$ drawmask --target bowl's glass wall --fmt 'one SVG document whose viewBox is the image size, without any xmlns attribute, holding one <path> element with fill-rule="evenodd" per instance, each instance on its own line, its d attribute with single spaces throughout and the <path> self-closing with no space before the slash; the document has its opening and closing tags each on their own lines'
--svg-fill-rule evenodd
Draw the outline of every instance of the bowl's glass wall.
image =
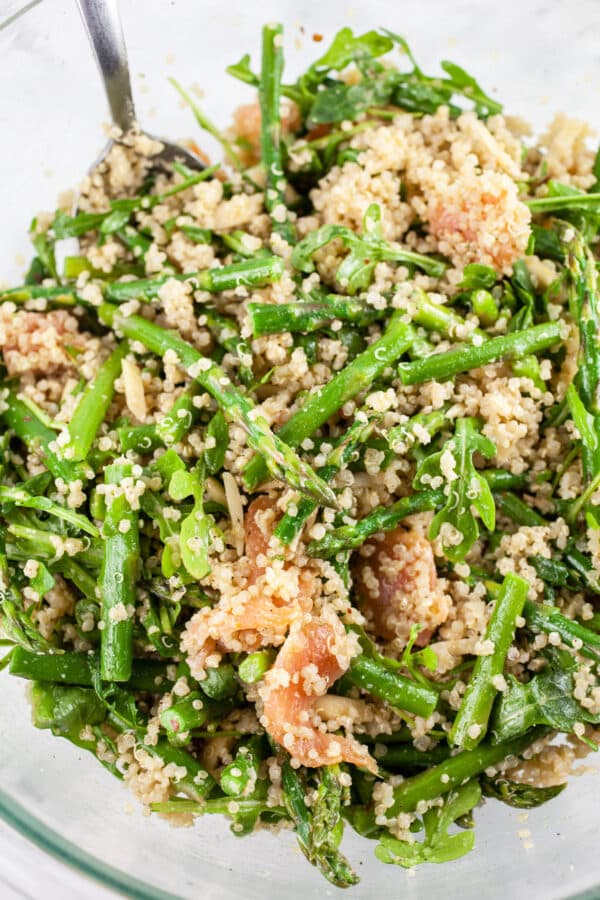
<svg viewBox="0 0 600 900">
<path fill-rule="evenodd" d="M 122 6 L 139 118 L 148 130 L 176 138 L 196 134 L 193 122 L 165 80 L 171 74 L 206 91 L 205 109 L 222 125 L 234 106 L 253 97 L 250 89 L 225 76 L 224 67 L 250 49 L 256 59 L 261 22 L 276 18 L 287 23 L 287 62 L 292 73 L 318 51 L 311 35 L 323 33 L 325 42 L 342 24 L 361 29 L 382 25 L 406 35 L 426 69 L 445 56 L 464 64 L 515 114 L 526 116 L 540 129 L 559 108 L 600 125 L 600 2 L 592 0 L 565 3 L 558 0 L 454 0 L 421 0 L 413 4 L 374 0 L 358 5 L 349 0 L 265 0 L 259 5 L 190 0 L 123 0 Z M 99 766 L 66 743 L 31 728 L 22 684 L 0 674 L 0 814 L 48 849 L 134 896 L 262 898 L 283 895 L 290 900 L 335 894 L 304 861 L 288 833 L 275 838 L 264 833 L 241 841 L 229 835 L 226 822 L 206 819 L 191 829 L 172 830 L 162 821 L 124 812 L 129 800 L 126 790 Z M 28 250 L 25 231 L 35 210 L 52 207 L 56 193 L 75 184 L 102 147 L 106 107 L 73 0 L 45 0 L 0 30 L 0 170 L 3 174 L 0 226 L 0 279 L 18 279 Z M 346 845 L 363 879 L 355 898 L 461 895 L 466 898 L 517 896 L 552 898 L 571 896 L 600 884 L 600 855 L 597 850 L 600 821 L 600 781 L 587 773 L 551 804 L 531 813 L 524 824 L 516 810 L 490 803 L 477 814 L 477 850 L 457 863 L 418 871 L 414 877 L 374 861 L 372 845 L 351 837 Z M 0 0 L 0 22 L 17 11 L 20 3 Z M 518 830 L 530 829 L 533 849 L 524 849 Z"/>
</svg>

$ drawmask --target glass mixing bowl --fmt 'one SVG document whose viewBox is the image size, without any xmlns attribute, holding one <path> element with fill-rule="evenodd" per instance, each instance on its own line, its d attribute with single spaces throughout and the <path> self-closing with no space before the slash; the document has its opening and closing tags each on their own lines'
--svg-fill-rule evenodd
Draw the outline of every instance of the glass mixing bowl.
<svg viewBox="0 0 600 900">
<path fill-rule="evenodd" d="M 519 0 L 421 0 L 417 3 L 393 4 L 386 0 L 353 5 L 352 0 L 265 0 L 260 4 L 233 4 L 227 11 L 220 0 L 122 0 L 122 8 L 139 119 L 149 131 L 174 138 L 198 134 L 193 121 L 165 80 L 169 74 L 204 89 L 206 112 L 223 125 L 236 105 L 252 98 L 252 91 L 225 75 L 224 67 L 249 51 L 257 56 L 262 22 L 274 19 L 286 24 L 287 65 L 293 73 L 319 52 L 311 37 L 321 33 L 326 41 L 343 24 L 360 30 L 382 25 L 406 35 L 420 61 L 430 70 L 445 56 L 465 65 L 513 112 L 543 128 L 557 109 L 597 122 L 600 85 L 600 4 L 595 0 L 523 2 Z M 283 895 L 289 900 L 334 896 L 336 892 L 302 858 L 291 833 L 236 839 L 220 819 L 199 820 L 193 829 L 172 829 L 161 819 L 143 817 L 123 786 L 94 762 L 67 743 L 31 727 L 24 683 L 0 674 L 0 817 L 67 864 L 134 898 L 194 897 L 256 900 Z M 23 3 L 0 0 L 0 19 L 9 21 L 0 31 L 0 169 L 2 173 L 1 278 L 18 280 L 29 249 L 25 232 L 35 210 L 52 208 L 57 193 L 76 184 L 103 146 L 101 124 L 107 113 L 101 86 L 73 0 L 44 0 L 27 4 L 28 12 L 16 16 Z M 587 772 L 551 803 L 530 813 L 525 824 L 521 812 L 494 802 L 477 811 L 476 851 L 458 862 L 418 869 L 411 878 L 404 870 L 385 866 L 375 860 L 371 843 L 349 835 L 345 846 L 363 881 L 350 892 L 354 898 L 444 896 L 500 898 L 600 896 L 600 855 L 597 849 L 600 811 L 598 778 Z"/>
</svg>

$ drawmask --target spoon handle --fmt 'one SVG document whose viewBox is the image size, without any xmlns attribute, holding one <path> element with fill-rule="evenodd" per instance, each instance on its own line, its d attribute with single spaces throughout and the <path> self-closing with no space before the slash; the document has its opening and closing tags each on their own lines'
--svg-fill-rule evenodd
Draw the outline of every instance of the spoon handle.
<svg viewBox="0 0 600 900">
<path fill-rule="evenodd" d="M 118 0 L 76 0 L 103 80 L 113 122 L 125 132 L 131 129 L 135 123 L 135 113 L 132 95 L 127 54 L 119 12 Z"/>
</svg>

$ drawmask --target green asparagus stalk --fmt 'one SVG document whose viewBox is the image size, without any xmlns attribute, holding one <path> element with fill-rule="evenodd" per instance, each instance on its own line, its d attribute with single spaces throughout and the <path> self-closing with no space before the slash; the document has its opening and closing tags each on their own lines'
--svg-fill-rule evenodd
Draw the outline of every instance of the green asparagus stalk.
<svg viewBox="0 0 600 900">
<path fill-rule="evenodd" d="M 221 788 L 225 794 L 232 796 L 243 796 L 252 792 L 259 776 L 259 767 L 264 755 L 263 749 L 264 739 L 262 735 L 255 735 L 246 740 L 238 750 L 232 762 L 222 769 L 220 780 Z"/>
<path fill-rule="evenodd" d="M 438 694 L 436 690 L 424 684 L 418 683 L 386 668 L 377 660 L 364 655 L 360 655 L 352 660 L 345 677 L 353 684 L 384 700 L 394 707 L 426 718 L 432 714 L 437 707 L 438 699 Z"/>
<path fill-rule="evenodd" d="M 326 534 L 323 538 L 310 542 L 308 549 L 309 555 L 324 558 L 331 558 L 342 552 L 350 551 L 358 548 L 374 533 L 391 531 L 405 518 L 416 513 L 435 509 L 443 504 L 447 498 L 442 488 L 414 493 L 400 499 L 388 507 L 378 507 L 355 524 L 339 526 Z M 524 477 L 500 469 L 480 470 L 492 490 L 523 487 Z"/>
<path fill-rule="evenodd" d="M 283 167 L 281 147 L 282 138 L 280 109 L 281 95 L 281 81 L 283 69 L 283 49 L 282 45 L 283 27 L 279 24 L 269 24 L 263 27 L 262 38 L 262 65 L 259 89 L 259 100 L 261 116 L 261 157 L 266 176 L 265 206 L 271 217 L 273 230 L 289 243 L 293 243 L 295 238 L 294 232 L 285 203 L 285 192 L 286 184 Z"/>
<path fill-rule="evenodd" d="M 451 308 L 434 302 L 424 290 L 417 288 L 415 292 L 416 308 L 412 318 L 413 323 L 421 326 L 430 331 L 434 331 L 445 337 L 454 337 L 459 329 L 464 329 L 467 324 L 466 320 Z M 487 333 L 476 327 L 471 334 L 485 341 L 489 340 Z"/>
<path fill-rule="evenodd" d="M 335 557 L 338 553 L 359 548 L 372 534 L 392 530 L 405 518 L 416 513 L 434 509 L 444 502 L 445 496 L 443 489 L 424 491 L 400 499 L 389 507 L 379 507 L 375 510 L 353 525 L 347 525 L 336 528 L 319 540 L 312 541 L 308 548 L 309 555 L 324 558 Z"/>
<path fill-rule="evenodd" d="M 444 795 L 487 769 L 512 756 L 519 756 L 537 740 L 543 737 L 550 731 L 546 728 L 540 726 L 514 739 L 494 745 L 485 742 L 474 749 L 462 751 L 436 766 L 405 780 L 394 789 L 394 801 L 387 813 L 388 817 L 397 815 L 401 812 L 410 812 L 415 810 L 420 802 L 427 802 Z"/>
<path fill-rule="evenodd" d="M 168 446 L 180 442 L 193 426 L 198 419 L 199 411 L 194 404 L 194 397 L 198 394 L 200 387 L 196 382 L 192 382 L 179 396 L 170 409 L 160 421 L 154 424 L 135 426 L 122 426 L 117 429 L 120 444 L 123 452 L 133 449 L 141 453 L 148 453 L 162 445 Z"/>
<path fill-rule="evenodd" d="M 566 617 L 555 607 L 537 604 L 527 599 L 524 606 L 523 613 L 529 628 L 536 632 L 557 633 L 565 644 L 576 649 L 583 655 L 600 663 L 600 635 L 573 620 Z"/>
<path fill-rule="evenodd" d="M 491 643 L 493 649 L 489 655 L 478 656 L 449 737 L 451 743 L 466 750 L 472 750 L 482 741 L 487 732 L 492 706 L 498 691 L 494 681 L 502 675 L 508 651 L 514 636 L 516 619 L 521 615 L 529 587 L 528 583 L 521 577 L 510 572 L 504 579 L 501 589 L 495 601 L 494 608 L 485 632 L 485 641 Z"/>
<path fill-rule="evenodd" d="M 472 344 L 459 346 L 448 351 L 409 363 L 401 363 L 398 371 L 404 385 L 417 384 L 432 380 L 444 380 L 454 376 L 505 358 L 518 359 L 540 352 L 557 344 L 561 339 L 561 323 L 549 322 L 522 331 L 518 331 L 492 338 L 477 346 Z"/>
<path fill-rule="evenodd" d="M 122 342 L 100 367 L 94 379 L 85 389 L 73 413 L 68 426 L 68 441 L 61 449 L 62 456 L 68 460 L 82 461 L 86 459 L 97 435 L 99 429 L 106 416 L 114 395 L 114 384 L 121 371 L 122 361 L 129 351 L 128 342 Z"/>
<path fill-rule="evenodd" d="M 387 433 L 386 438 L 391 449 L 396 450 L 421 442 L 414 432 L 424 429 L 431 439 L 449 423 L 446 415 L 448 407 L 446 406 L 428 413 L 419 413 L 411 417 L 405 422 L 393 428 Z"/>
<path fill-rule="evenodd" d="M 517 525 L 530 527 L 543 526 L 547 524 L 546 520 L 534 509 L 514 493 L 508 491 L 502 492 L 494 493 L 494 498 L 497 508 L 512 520 Z"/>
<path fill-rule="evenodd" d="M 105 291 L 105 300 L 115 303 L 120 303 L 134 299 L 146 302 L 156 298 L 162 286 L 168 281 L 172 279 L 191 283 L 194 289 L 214 293 L 233 290 L 239 287 L 257 287 L 267 285 L 279 280 L 284 272 L 284 261 L 278 256 L 250 258 L 241 262 L 206 270 L 201 272 L 180 274 L 172 273 L 134 281 L 123 281 L 107 283 Z"/>
<path fill-rule="evenodd" d="M 409 348 L 413 337 L 412 329 L 402 321 L 400 314 L 395 314 L 391 319 L 383 335 L 336 375 L 326 384 L 310 396 L 304 404 L 279 431 L 279 436 L 291 446 L 297 446 L 323 424 L 349 400 L 367 388 L 393 363 Z M 253 491 L 266 475 L 264 462 L 258 457 L 254 457 L 244 469 L 244 483 L 249 491 Z"/>
<path fill-rule="evenodd" d="M 208 327 L 217 342 L 226 351 L 237 357 L 241 362 L 237 373 L 240 380 L 247 387 L 251 386 L 254 380 L 252 368 L 252 352 L 247 342 L 241 337 L 237 326 L 233 319 L 223 315 L 212 309 L 206 308 L 203 313 Z"/>
<path fill-rule="evenodd" d="M 56 433 L 45 425 L 38 417 L 33 414 L 29 406 L 18 397 L 13 390 L 8 390 L 5 400 L 5 406 L 2 417 L 7 426 L 27 447 L 30 452 L 38 452 L 41 456 L 48 469 L 55 477 L 59 477 L 68 484 L 78 480 L 85 481 L 94 476 L 93 470 L 89 465 L 65 460 L 58 454 L 56 444 Z"/>
<path fill-rule="evenodd" d="M 336 506 L 334 493 L 291 448 L 280 438 L 272 433 L 265 419 L 258 413 L 250 400 L 236 389 L 224 371 L 173 332 L 167 331 L 138 316 L 122 317 L 111 305 L 105 304 L 100 309 L 100 317 L 132 340 L 139 340 L 153 352 L 161 356 L 169 349 L 173 350 L 190 376 L 195 379 L 213 396 L 228 419 L 239 425 L 246 431 L 249 445 L 264 457 L 266 466 L 274 477 L 287 481 L 291 487 L 311 495 L 321 502 Z"/>
<path fill-rule="evenodd" d="M 100 579 L 102 603 L 101 664 L 102 678 L 108 681 L 127 681 L 131 678 L 133 655 L 133 618 L 136 600 L 136 584 L 138 575 L 139 557 L 138 515 L 132 508 L 123 491 L 123 481 L 132 477 L 133 466 L 129 463 L 115 463 L 106 467 L 104 474 L 106 487 L 114 489 L 114 494 L 108 493 L 106 499 L 106 517 L 103 524 L 104 544 L 104 556 Z"/>
<path fill-rule="evenodd" d="M 321 330 L 335 320 L 350 322 L 359 326 L 367 326 L 373 322 L 386 317 L 388 309 L 378 310 L 359 299 L 330 295 L 318 300 L 283 304 L 249 303 L 248 309 L 254 337 L 285 332 L 301 332 L 306 333 Z"/>
<path fill-rule="evenodd" d="M 14 288 L 0 291 L 0 303 L 8 301 L 18 304 L 22 304 L 34 299 L 46 299 L 53 306 L 70 307 L 79 304 L 86 306 L 90 305 L 77 295 L 73 287 L 62 285 L 25 285 Z"/>
<path fill-rule="evenodd" d="M 344 856 L 338 851 L 335 831 L 338 817 L 334 814 L 326 829 L 316 828 L 321 809 L 327 798 L 318 795 L 319 803 L 314 807 L 309 807 L 306 802 L 306 788 L 300 773 L 292 767 L 288 759 L 284 759 L 282 766 L 282 784 L 285 805 L 294 824 L 300 848 L 310 863 L 318 867 L 321 872 L 330 882 L 339 887 L 347 887 L 357 883 L 357 879 Z M 339 804 L 339 782 L 337 790 L 333 784 L 327 766 L 323 770 L 325 781 L 325 793 L 329 795 L 330 801 Z"/>
<path fill-rule="evenodd" d="M 241 681 L 247 684 L 254 684 L 260 681 L 271 667 L 275 659 L 275 653 L 271 650 L 261 650 L 250 654 L 241 662 L 238 668 L 238 674 Z"/>
<path fill-rule="evenodd" d="M 93 685 L 92 667 L 97 657 L 84 652 L 51 652 L 45 653 L 33 652 L 21 647 L 16 647 L 13 652 L 10 664 L 10 673 L 30 680 L 61 684 L 88 687 Z M 137 659 L 133 661 L 131 677 L 124 687 L 130 691 L 141 691 L 153 693 L 164 693 L 172 689 L 173 681 L 169 678 L 167 663 L 148 659 Z"/>
<path fill-rule="evenodd" d="M 94 537 L 99 537 L 99 532 L 95 525 L 85 516 L 55 502 L 44 496 L 33 496 L 22 488 L 17 486 L 0 485 L 0 503 L 14 504 L 16 506 L 41 511 L 68 523 Z"/>
<path fill-rule="evenodd" d="M 232 710 L 232 700 L 216 701 L 207 698 L 205 694 L 198 691 L 194 691 L 161 712 L 160 720 L 170 742 L 175 745 L 189 743 L 191 739 L 191 732 L 200 728 L 208 722 L 221 718 Z"/>
<path fill-rule="evenodd" d="M 357 417 L 345 434 L 328 455 L 324 466 L 318 470 L 318 474 L 328 481 L 342 468 L 346 465 L 356 451 L 357 446 L 364 442 L 371 433 L 375 424 L 375 418 L 365 419 Z M 303 498 L 297 503 L 295 511 L 287 511 L 278 523 L 273 534 L 284 544 L 290 544 L 301 531 L 308 519 L 318 507 L 311 499 Z"/>
<path fill-rule="evenodd" d="M 411 743 L 386 746 L 384 752 L 377 755 L 377 762 L 389 771 L 412 769 L 428 769 L 445 761 L 450 756 L 451 750 L 445 743 L 440 743 L 432 749 L 427 751 L 420 751 Z"/>
</svg>

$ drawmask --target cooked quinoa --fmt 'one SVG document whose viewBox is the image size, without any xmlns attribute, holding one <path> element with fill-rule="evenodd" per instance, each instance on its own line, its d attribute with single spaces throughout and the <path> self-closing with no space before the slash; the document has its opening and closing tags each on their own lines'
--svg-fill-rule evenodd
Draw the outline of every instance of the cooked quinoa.
<svg viewBox="0 0 600 900">
<path fill-rule="evenodd" d="M 597 251 L 600 170 L 587 124 L 558 115 L 541 138 L 507 115 L 462 68 L 444 63 L 444 77 L 428 77 L 417 67 L 404 40 L 385 31 L 356 36 L 347 28 L 295 84 L 283 84 L 281 27 L 265 26 L 260 74 L 245 59 L 229 71 L 258 90 L 258 101 L 240 107 L 222 141 L 224 160 L 201 170 L 158 165 L 161 143 L 140 133 L 114 134 L 111 151 L 81 185 L 78 207 L 38 215 L 31 228 L 36 253 L 23 285 L 0 294 L 0 344 L 3 362 L 0 509 L 0 620 L 9 648 L 4 661 L 12 673 L 32 680 L 33 722 L 87 750 L 133 790 L 145 809 L 188 826 L 208 812 L 227 815 L 235 836 L 263 827 L 295 829 L 303 853 L 335 885 L 346 887 L 358 880 L 338 848 L 344 824 L 375 841 L 378 859 L 406 867 L 460 857 L 474 846 L 469 814 L 487 796 L 526 809 L 560 793 L 575 762 L 594 749 L 600 714 L 600 612 L 600 365 Z M 80 251 L 57 270 L 57 243 L 77 237 Z M 207 120 L 179 86 L 201 124 Z"/>
</svg>

